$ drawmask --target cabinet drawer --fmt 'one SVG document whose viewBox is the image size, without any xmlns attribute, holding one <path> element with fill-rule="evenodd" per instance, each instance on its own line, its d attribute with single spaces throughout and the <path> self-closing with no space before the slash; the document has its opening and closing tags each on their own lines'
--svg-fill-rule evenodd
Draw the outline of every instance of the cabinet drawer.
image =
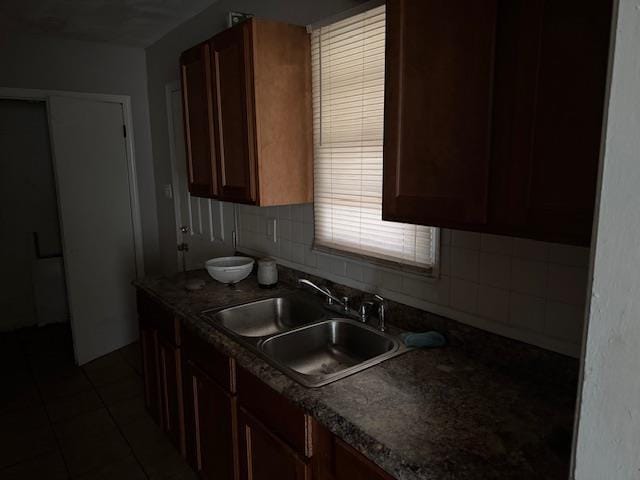
<svg viewBox="0 0 640 480">
<path fill-rule="evenodd" d="M 221 353 L 214 347 L 199 337 L 194 333 L 184 329 L 183 334 L 183 347 L 184 355 L 195 365 L 217 383 L 226 391 L 234 394 L 236 390 L 235 371 L 235 363 L 233 359 Z"/>
<path fill-rule="evenodd" d="M 393 477 L 382 470 L 378 466 L 341 440 L 335 437 L 334 444 L 335 480 L 393 480 Z"/>
<path fill-rule="evenodd" d="M 308 457 L 311 457 L 311 418 L 300 409 L 292 404 L 257 378 L 242 368 L 238 368 L 237 375 L 238 395 L 241 405 L 275 434 L 299 453 Z"/>
<path fill-rule="evenodd" d="M 147 327 L 157 329 L 159 335 L 168 343 L 174 346 L 179 347 L 181 343 L 180 326 L 180 321 L 172 312 L 163 306 L 146 293 L 138 289 L 137 294 L 137 308 L 141 324 Z"/>
</svg>

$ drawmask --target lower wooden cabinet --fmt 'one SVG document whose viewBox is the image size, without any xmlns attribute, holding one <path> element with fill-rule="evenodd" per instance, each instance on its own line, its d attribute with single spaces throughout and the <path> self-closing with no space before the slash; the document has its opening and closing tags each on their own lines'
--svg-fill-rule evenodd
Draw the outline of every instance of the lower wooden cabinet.
<svg viewBox="0 0 640 480">
<path fill-rule="evenodd" d="M 160 403 L 162 414 L 162 420 L 161 425 L 174 445 L 182 454 L 185 450 L 183 428 L 182 387 L 182 382 L 181 359 L 180 350 L 162 339 L 162 337 L 158 336 L 158 350 L 160 386 Z"/>
<path fill-rule="evenodd" d="M 393 480 L 390 476 L 358 452 L 340 440 L 306 413 L 248 371 L 236 367 L 235 361 L 180 325 L 176 316 L 140 291 L 138 299 L 146 408 L 202 480 Z"/>
<path fill-rule="evenodd" d="M 305 458 L 290 447 L 244 409 L 240 407 L 239 421 L 240 459 L 240 479 L 245 480 L 270 480 L 274 479 L 285 480 L 307 480 L 311 478 L 311 469 Z"/>
<path fill-rule="evenodd" d="M 188 443 L 189 460 L 192 466 L 199 474 L 201 478 L 208 480 L 232 480 L 236 478 L 237 466 L 237 447 L 236 434 L 237 402 L 236 398 L 227 392 L 191 362 L 187 360 L 185 368 L 186 379 L 185 384 L 185 408 L 185 430 L 190 436 Z"/>
</svg>

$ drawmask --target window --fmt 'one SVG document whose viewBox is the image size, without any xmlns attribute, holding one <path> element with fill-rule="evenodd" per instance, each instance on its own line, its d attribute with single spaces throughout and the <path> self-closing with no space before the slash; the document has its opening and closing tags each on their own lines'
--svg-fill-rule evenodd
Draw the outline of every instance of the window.
<svg viewBox="0 0 640 480">
<path fill-rule="evenodd" d="M 312 31 L 312 86 L 313 92 L 315 219 L 315 247 L 322 250 L 345 252 L 425 269 L 433 268 L 436 255 L 437 229 L 382 220 L 382 181 L 383 157 L 385 7 L 381 6 Z"/>
</svg>

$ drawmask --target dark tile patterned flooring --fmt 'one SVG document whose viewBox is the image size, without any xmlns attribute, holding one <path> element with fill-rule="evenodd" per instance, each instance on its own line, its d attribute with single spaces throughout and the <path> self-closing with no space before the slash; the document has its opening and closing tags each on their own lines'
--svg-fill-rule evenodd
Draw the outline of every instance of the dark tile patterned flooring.
<svg viewBox="0 0 640 480">
<path fill-rule="evenodd" d="M 180 480 L 197 478 L 144 409 L 140 351 L 137 342 L 80 367 L 74 365 L 71 335 L 68 325 L 55 325 L 0 334 L 0 480 L 60 479 L 105 480 L 109 479 L 126 480 L 151 479 Z"/>
</svg>

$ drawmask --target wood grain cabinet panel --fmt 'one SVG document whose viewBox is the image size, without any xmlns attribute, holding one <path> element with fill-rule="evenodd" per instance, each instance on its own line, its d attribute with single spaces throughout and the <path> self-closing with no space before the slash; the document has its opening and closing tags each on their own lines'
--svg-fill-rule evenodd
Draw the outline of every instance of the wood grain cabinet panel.
<svg viewBox="0 0 640 480">
<path fill-rule="evenodd" d="M 387 2 L 386 19 L 387 23 L 384 148 L 383 219 L 434 225 L 448 223 L 463 227 L 486 224 L 487 219 L 488 195 L 488 177 L 490 160 L 491 102 L 493 82 L 494 48 L 497 11 L 497 0 L 459 2 L 394 0 Z"/>
<path fill-rule="evenodd" d="M 265 206 L 312 202 L 312 117 L 311 94 L 310 41 L 306 28 L 254 18 L 221 32 L 209 40 L 198 51 L 201 55 L 204 47 L 207 58 L 205 62 L 186 62 L 194 56 L 191 49 L 183 54 L 183 96 L 185 104 L 190 104 L 189 89 L 199 91 L 203 88 L 193 79 L 193 87 L 188 80 L 193 77 L 199 80 L 200 67 L 205 69 L 206 87 L 199 97 L 206 105 L 185 110 L 193 113 L 185 116 L 185 133 L 188 142 L 192 132 L 199 132 L 197 138 L 203 136 L 205 131 L 210 132 L 209 144 L 213 151 L 211 164 L 216 168 L 217 189 L 201 194 L 222 200 Z M 190 193 L 200 195 L 196 190 L 190 183 Z M 190 130 L 190 121 L 199 123 Z"/>
<path fill-rule="evenodd" d="M 216 152 L 214 142 L 211 82 L 211 75 L 209 45 L 205 43 L 196 46 L 183 53 L 180 58 L 181 81 L 185 142 L 189 191 L 193 196 L 210 197 L 215 197 L 218 193 Z"/>
<path fill-rule="evenodd" d="M 239 420 L 240 468 L 240 480 L 311 480 L 311 469 L 305 458 L 292 449 L 244 409 L 240 407 Z"/>
<path fill-rule="evenodd" d="M 387 73 L 385 126 L 383 219 L 585 245 L 590 243 L 601 135 L 612 6 L 612 0 L 534 0 L 455 2 L 388 0 L 387 5 Z"/>
<path fill-rule="evenodd" d="M 193 467 L 199 474 L 201 478 L 208 480 L 234 480 L 238 471 L 237 464 L 237 399 L 222 388 L 189 360 L 186 369 L 188 373 L 185 384 L 189 390 L 189 394 L 184 397 L 189 398 L 190 404 L 185 410 L 185 423 L 191 425 L 186 429 L 191 435 L 192 451 L 189 456 Z"/>
</svg>

